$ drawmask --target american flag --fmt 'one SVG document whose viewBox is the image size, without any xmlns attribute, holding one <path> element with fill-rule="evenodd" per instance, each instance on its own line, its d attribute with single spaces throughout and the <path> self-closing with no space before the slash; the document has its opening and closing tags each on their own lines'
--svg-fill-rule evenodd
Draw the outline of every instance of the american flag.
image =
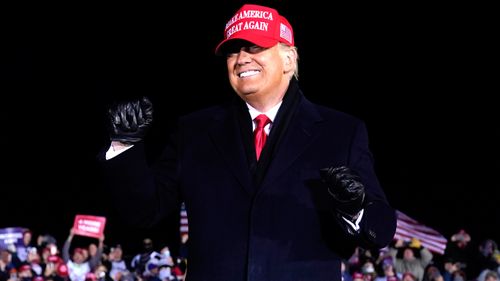
<svg viewBox="0 0 500 281">
<path fill-rule="evenodd" d="M 287 26 L 285 24 L 281 23 L 280 26 L 280 37 L 284 39 L 290 43 L 291 44 L 292 44 L 293 38 L 292 30 Z"/>
<path fill-rule="evenodd" d="M 189 227 L 188 226 L 188 221 L 187 212 L 185 207 L 185 203 L 184 202 L 181 204 L 180 215 L 180 233 L 181 235 L 186 234 L 188 234 Z"/>
<path fill-rule="evenodd" d="M 401 239 L 405 241 L 410 241 L 412 237 L 420 240 L 422 246 L 426 248 L 435 253 L 444 254 L 446 247 L 447 243 L 447 239 L 441 234 L 437 231 L 425 225 L 424 225 L 412 218 L 398 210 L 397 211 L 397 227 L 394 239 Z"/>
</svg>

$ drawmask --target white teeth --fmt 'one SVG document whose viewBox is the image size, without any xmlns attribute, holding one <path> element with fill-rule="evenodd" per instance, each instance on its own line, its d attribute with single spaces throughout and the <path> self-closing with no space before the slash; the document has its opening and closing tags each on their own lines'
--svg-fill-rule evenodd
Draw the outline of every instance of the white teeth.
<svg viewBox="0 0 500 281">
<path fill-rule="evenodd" d="M 241 73 L 240 72 L 239 77 L 248 77 L 256 74 L 260 72 L 258 71 L 247 71 L 245 72 Z"/>
</svg>

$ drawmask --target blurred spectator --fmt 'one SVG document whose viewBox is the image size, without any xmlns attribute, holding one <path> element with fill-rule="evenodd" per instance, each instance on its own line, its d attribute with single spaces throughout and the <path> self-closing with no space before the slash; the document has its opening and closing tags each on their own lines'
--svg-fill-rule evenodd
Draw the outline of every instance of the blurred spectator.
<svg viewBox="0 0 500 281">
<path fill-rule="evenodd" d="M 375 280 L 376 281 L 384 281 L 397 280 L 401 280 L 402 278 L 402 274 L 397 272 L 394 267 L 394 262 L 392 256 L 387 256 L 389 257 L 384 258 L 381 263 L 382 271 L 383 271 L 382 276 L 378 276 Z"/>
<path fill-rule="evenodd" d="M 119 244 L 114 247 L 111 247 L 108 255 L 107 266 L 109 269 L 109 274 L 110 278 L 116 281 L 120 280 L 121 277 L 129 273 L 129 270 L 126 263 L 123 258 L 123 251 L 122 247 Z"/>
<path fill-rule="evenodd" d="M 41 252 L 44 248 L 48 247 L 48 245 L 57 245 L 57 240 L 52 236 L 48 234 L 43 234 L 45 235 L 38 235 L 37 238 L 36 245 L 37 249 Z M 57 253 L 52 253 L 50 254 L 54 255 Z"/>
<path fill-rule="evenodd" d="M 486 270 L 483 270 L 479 276 L 478 275 L 477 281 L 498 281 L 499 279 L 498 274 L 496 271 L 488 269 L 484 269 Z"/>
<path fill-rule="evenodd" d="M 142 276 L 143 272 L 147 269 L 145 267 L 150 258 L 150 257 L 154 250 L 153 245 L 153 241 L 149 238 L 145 238 L 142 242 L 142 250 L 139 254 L 135 255 L 131 261 L 131 268 L 137 275 Z"/>
<path fill-rule="evenodd" d="M 374 262 L 373 264 L 372 260 L 367 259 L 362 266 L 361 269 L 362 274 L 365 281 L 373 281 L 377 276 L 377 271 L 376 273 Z"/>
<path fill-rule="evenodd" d="M 485 270 L 491 270 L 496 271 L 499 265 L 495 256 L 498 252 L 498 248 L 497 244 L 494 240 L 490 239 L 485 239 L 479 245 L 478 249 L 473 256 L 473 262 L 471 262 L 471 266 L 467 272 L 469 278 L 478 278 L 481 273 Z M 469 275 L 469 271 L 470 271 L 472 275 Z"/>
<path fill-rule="evenodd" d="M 94 275 L 96 279 L 95 281 L 112 281 L 114 280 L 110 277 L 108 268 L 104 265 L 98 265 L 93 272 Z"/>
<path fill-rule="evenodd" d="M 63 264 L 66 268 L 66 272 L 67 274 L 67 267 L 64 262 L 63 259 L 58 256 L 54 255 L 50 255 L 44 259 L 44 263 L 45 265 L 43 275 L 45 280 L 54 280 L 61 281 L 68 275 L 64 274 L 65 272 L 61 275 L 58 274 L 60 273 L 59 269 Z M 45 256 L 45 253 L 49 253 L 49 250 L 47 249 L 42 256 Z"/>
<path fill-rule="evenodd" d="M 18 280 L 23 281 L 31 281 L 34 275 L 30 265 L 26 263 L 24 263 L 20 266 L 18 267 L 17 272 L 17 276 Z"/>
<path fill-rule="evenodd" d="M 352 277 L 349 270 L 349 265 L 348 267 L 347 261 L 343 260 L 341 262 L 341 281 L 352 281 Z"/>
<path fill-rule="evenodd" d="M 185 273 L 187 266 L 188 252 L 189 234 L 186 232 L 182 232 L 181 235 L 179 251 L 179 255 L 176 262 L 179 266 L 180 270 L 184 273 Z"/>
<path fill-rule="evenodd" d="M 32 234 L 31 230 L 27 229 L 25 229 L 22 234 L 22 243 L 16 246 L 16 252 L 18 257 L 21 262 L 23 262 L 27 260 L 29 251 L 35 246 L 32 243 Z"/>
<path fill-rule="evenodd" d="M 421 246 L 420 242 L 417 238 L 412 238 L 410 242 L 408 243 L 400 239 L 396 241 L 394 245 L 389 249 L 389 255 L 393 257 L 394 262 L 394 266 L 397 272 L 404 273 L 411 273 L 416 280 L 417 281 L 422 281 L 424 277 L 424 272 L 425 268 L 429 265 L 433 258 L 433 254 L 426 248 Z"/>
<path fill-rule="evenodd" d="M 370 261 L 372 262 L 378 258 L 378 253 L 374 255 L 371 250 L 362 248 L 363 247 L 356 247 L 353 253 L 349 259 L 348 262 L 348 266 L 352 274 L 354 271 L 358 272 L 362 272 L 362 266 L 367 262 L 365 261 Z"/>
<path fill-rule="evenodd" d="M 65 242 L 62 251 L 63 255 L 63 259 L 66 264 L 68 268 L 69 278 L 73 281 L 85 281 L 87 277 L 87 273 L 91 272 L 100 262 L 100 255 L 97 255 L 88 260 L 85 259 L 84 248 L 74 248 L 72 258 L 70 259 L 69 251 L 74 235 L 74 230 L 75 229 L 71 228 L 70 233 Z M 99 237 L 99 247 L 103 247 L 104 236 Z"/>
<path fill-rule="evenodd" d="M 5 249 L 0 249 L 0 270 L 7 273 L 9 276 L 11 268 L 12 269 L 16 269 L 17 272 L 17 268 L 21 263 L 17 257 L 16 255 L 12 255 L 12 254 L 9 250 Z"/>
<path fill-rule="evenodd" d="M 465 272 L 461 269 L 465 268 L 465 263 L 457 261 L 454 258 L 450 257 L 445 257 L 443 264 L 443 269 L 444 269 L 442 273 L 444 281 L 463 281 L 462 279 L 467 280 L 463 277 L 465 277 Z M 457 278 L 458 274 L 459 275 L 461 276 Z"/>
<path fill-rule="evenodd" d="M 102 264 L 102 261 L 101 261 L 103 253 L 104 245 L 104 236 L 103 236 L 98 239 L 98 244 L 94 243 L 90 243 L 87 248 L 87 255 L 86 260 L 88 260 L 92 271 L 94 271 L 98 266 Z"/>
<path fill-rule="evenodd" d="M 43 273 L 43 268 L 41 264 L 41 258 L 39 254 L 38 253 L 37 248 L 33 247 L 29 247 L 31 248 L 28 248 L 28 254 L 25 263 L 29 264 L 31 267 L 31 269 L 35 275 L 42 275 Z"/>
<path fill-rule="evenodd" d="M 417 281 L 416 277 L 410 272 L 405 272 L 402 277 L 402 281 Z"/>
<path fill-rule="evenodd" d="M 465 270 L 469 276 L 473 276 L 469 271 L 473 269 L 473 265 L 471 265 L 474 250 L 471 244 L 471 237 L 463 228 L 456 233 L 451 236 L 448 242 L 444 255 L 444 264 L 446 261 L 451 262 L 459 269 Z M 443 274 L 446 281 L 449 281 L 447 274 Z"/>
<path fill-rule="evenodd" d="M 441 273 L 439 268 L 437 266 L 433 264 L 429 264 L 425 270 L 424 281 L 444 281 L 444 279 Z"/>
</svg>

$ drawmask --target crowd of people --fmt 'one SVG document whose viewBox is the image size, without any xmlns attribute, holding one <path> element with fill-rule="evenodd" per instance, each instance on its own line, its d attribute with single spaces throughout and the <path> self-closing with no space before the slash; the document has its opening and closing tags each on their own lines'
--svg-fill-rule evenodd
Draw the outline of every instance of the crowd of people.
<svg viewBox="0 0 500 281">
<path fill-rule="evenodd" d="M 70 230 L 68 237 L 62 242 L 58 242 L 52 235 L 43 234 L 32 240 L 33 232 L 27 228 L 23 234 L 23 240 L 21 244 L 0 249 L 0 281 L 167 281 L 183 281 L 188 267 L 188 257 L 186 252 L 180 251 L 176 254 L 171 253 L 168 245 L 156 245 L 151 238 L 144 238 L 141 242 L 141 251 L 133 253 L 125 253 L 121 245 L 106 245 L 104 235 L 84 247 L 72 243 L 75 236 L 74 229 Z M 500 251 L 495 240 L 490 239 L 474 242 L 466 231 L 461 230 L 450 238 L 444 254 L 435 253 L 423 246 L 416 237 L 408 241 L 395 240 L 387 247 L 379 251 L 375 251 L 358 247 L 349 259 L 342 261 L 342 281 L 498 281 L 500 273 Z M 183 243 L 188 241 L 183 237 Z"/>
<path fill-rule="evenodd" d="M 103 235 L 84 246 L 73 243 L 75 232 L 72 227 L 69 235 L 61 244 L 50 234 L 39 235 L 35 241 L 31 230 L 27 229 L 23 232 L 22 243 L 11 244 L 6 247 L 0 247 L 0 281 L 120 281 L 132 281 L 136 280 L 151 281 L 178 281 L 183 280 L 187 263 L 187 258 L 183 250 L 173 257 L 167 245 L 155 246 L 151 238 L 144 238 L 142 242 L 141 251 L 133 254 L 124 254 L 124 249 L 120 244 L 110 245 L 105 244 L 105 236 Z"/>
<path fill-rule="evenodd" d="M 389 246 L 378 252 L 358 248 L 351 258 L 343 263 L 343 281 L 399 281 L 465 281 L 469 280 L 480 281 L 494 281 L 499 280 L 500 268 L 500 253 L 496 242 L 491 239 L 486 239 L 473 244 L 469 234 L 463 229 L 449 238 L 445 253 L 436 253 L 423 246 L 420 240 L 414 237 L 408 240 L 395 239 Z"/>
</svg>

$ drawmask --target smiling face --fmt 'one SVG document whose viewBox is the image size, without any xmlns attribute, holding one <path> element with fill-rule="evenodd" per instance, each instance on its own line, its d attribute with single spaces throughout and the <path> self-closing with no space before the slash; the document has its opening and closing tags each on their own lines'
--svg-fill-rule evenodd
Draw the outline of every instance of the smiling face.
<svg viewBox="0 0 500 281">
<path fill-rule="evenodd" d="M 244 100 L 260 111 L 264 112 L 281 101 L 289 84 L 290 80 L 293 75 L 296 52 L 294 48 L 284 45 L 278 44 L 269 48 L 264 48 L 254 45 L 249 42 L 245 43 L 241 42 L 226 51 L 228 73 L 230 84 L 237 94 Z"/>
</svg>

